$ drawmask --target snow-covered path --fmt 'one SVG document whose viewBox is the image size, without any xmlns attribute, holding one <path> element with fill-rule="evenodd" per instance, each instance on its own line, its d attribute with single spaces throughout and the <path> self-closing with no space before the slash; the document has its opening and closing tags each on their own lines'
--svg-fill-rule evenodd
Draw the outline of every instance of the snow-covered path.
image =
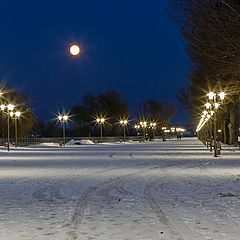
<svg viewBox="0 0 240 240">
<path fill-rule="evenodd" d="M 25 148 L 8 153 L 4 151 L 0 151 L 0 240 L 50 239 L 67 240 L 79 239 L 83 240 L 100 239 L 119 240 L 123 239 L 152 240 L 160 239 L 165 240 L 202 240 L 206 239 L 227 240 L 238 240 L 240 235 L 240 158 L 239 152 L 225 151 L 220 157 L 215 158 L 195 139 L 183 139 L 183 141 L 173 141 L 148 143 L 114 144 L 105 144 L 62 148 L 41 146 Z"/>
</svg>

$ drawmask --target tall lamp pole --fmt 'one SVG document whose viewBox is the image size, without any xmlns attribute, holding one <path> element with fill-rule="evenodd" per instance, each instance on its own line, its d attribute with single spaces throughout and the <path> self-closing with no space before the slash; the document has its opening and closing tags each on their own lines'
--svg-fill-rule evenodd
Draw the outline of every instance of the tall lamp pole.
<svg viewBox="0 0 240 240">
<path fill-rule="evenodd" d="M 120 123 L 121 124 L 123 128 L 124 142 L 126 141 L 126 128 L 125 130 L 127 123 L 128 125 L 128 120 L 124 119 L 126 120 L 121 120 Z"/>
<path fill-rule="evenodd" d="M 18 144 L 18 119 L 20 118 L 21 114 L 21 112 L 19 111 L 15 111 L 17 112 L 11 112 L 9 113 L 10 117 L 14 118 L 15 134 L 15 148 L 17 148 Z"/>
<path fill-rule="evenodd" d="M 209 102 L 208 102 L 204 105 L 206 109 L 206 110 L 203 111 L 203 115 L 208 116 L 208 124 L 209 130 L 208 128 L 209 135 L 210 151 L 211 152 L 212 152 L 213 146 L 212 142 L 213 138 L 212 126 L 212 122 L 211 117 L 212 117 L 214 113 L 212 104 Z"/>
<path fill-rule="evenodd" d="M 18 121 L 21 115 L 21 112 L 20 111 L 16 111 L 15 114 L 15 145 L 16 149 L 18 145 Z"/>
<path fill-rule="evenodd" d="M 60 115 L 59 114 L 58 119 L 62 124 L 63 136 L 62 135 L 63 139 L 63 146 L 65 146 L 65 138 L 66 132 L 65 134 L 66 129 L 65 131 L 65 126 L 69 118 L 69 116 L 67 115 Z"/>
<path fill-rule="evenodd" d="M 154 140 L 155 136 L 155 132 L 156 126 L 157 124 L 154 122 L 152 122 L 151 121 L 150 126 L 152 130 L 152 137 Z"/>
<path fill-rule="evenodd" d="M 11 113 L 14 109 L 16 107 L 12 104 L 9 104 L 5 107 L 7 107 L 7 150 L 10 151 L 10 111 Z"/>
<path fill-rule="evenodd" d="M 97 118 L 96 120 L 97 122 L 100 126 L 100 134 L 101 144 L 102 142 L 103 136 L 102 138 L 103 132 L 103 128 L 102 130 L 103 126 L 104 122 L 105 124 L 105 118 L 101 117 L 103 118 Z"/>
<path fill-rule="evenodd" d="M 140 129 L 140 125 L 136 124 L 134 127 L 136 131 L 137 135 L 137 138 L 139 134 L 138 130 Z"/>
<path fill-rule="evenodd" d="M 207 95 L 210 102 L 209 103 L 211 104 L 211 108 L 215 110 L 215 112 L 213 112 L 213 114 L 214 120 L 213 118 L 214 124 L 213 134 L 214 136 L 214 157 L 217 157 L 217 116 L 216 116 L 218 108 L 219 108 L 220 104 L 220 102 L 224 100 L 226 94 L 223 92 L 217 93 L 217 94 L 213 92 L 209 92 Z"/>
<path fill-rule="evenodd" d="M 143 129 L 144 141 L 146 140 L 146 132 L 147 122 L 145 121 L 141 121 L 140 124 Z"/>
<path fill-rule="evenodd" d="M 0 106 L 1 113 L 3 117 L 4 111 L 6 109 L 6 105 L 2 104 Z M 2 137 L 3 137 L 3 136 L 2 135 Z M 4 141 L 5 143 L 5 140 Z"/>
</svg>

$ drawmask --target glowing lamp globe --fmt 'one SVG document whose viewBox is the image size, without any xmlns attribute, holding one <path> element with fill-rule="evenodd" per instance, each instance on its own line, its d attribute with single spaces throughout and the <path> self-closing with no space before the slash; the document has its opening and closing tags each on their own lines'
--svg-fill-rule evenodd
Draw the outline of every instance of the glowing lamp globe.
<svg viewBox="0 0 240 240">
<path fill-rule="evenodd" d="M 70 50 L 71 55 L 76 56 L 80 54 L 80 47 L 77 45 L 73 45 L 71 46 L 69 52 Z"/>
<path fill-rule="evenodd" d="M 21 115 L 21 112 L 20 111 L 16 111 L 15 114 L 15 115 L 18 119 Z"/>
<path fill-rule="evenodd" d="M 65 121 L 67 121 L 69 117 L 66 115 L 65 115 L 61 118 Z"/>
<path fill-rule="evenodd" d="M 14 111 L 12 110 L 16 107 L 12 104 L 8 104 L 7 107 L 8 111 Z"/>
</svg>

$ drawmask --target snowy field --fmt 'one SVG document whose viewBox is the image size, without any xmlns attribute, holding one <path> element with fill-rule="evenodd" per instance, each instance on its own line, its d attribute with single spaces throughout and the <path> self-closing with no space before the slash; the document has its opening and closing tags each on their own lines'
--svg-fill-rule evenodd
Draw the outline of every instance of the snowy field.
<svg viewBox="0 0 240 240">
<path fill-rule="evenodd" d="M 225 150 L 220 157 L 214 158 L 203 145 L 195 139 L 184 139 L 180 141 L 174 141 L 147 143 L 109 144 L 69 146 L 63 148 L 45 145 L 23 148 L 9 153 L 4 150 L 0 150 L 0 240 L 55 240 L 91 240 L 96 239 L 105 240 L 159 240 L 240 240 L 240 152 Z"/>
</svg>

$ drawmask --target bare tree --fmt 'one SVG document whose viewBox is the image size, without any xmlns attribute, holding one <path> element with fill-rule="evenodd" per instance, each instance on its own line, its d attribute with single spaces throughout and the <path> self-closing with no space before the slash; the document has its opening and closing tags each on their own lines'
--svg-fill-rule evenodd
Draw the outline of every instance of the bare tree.
<svg viewBox="0 0 240 240">
<path fill-rule="evenodd" d="M 188 45 L 188 51 L 193 60 L 199 63 L 210 64 L 215 67 L 224 72 L 228 72 L 234 69 L 239 73 L 240 67 L 240 1 L 236 0 L 206 0 L 202 1 L 196 0 L 171 0 L 174 18 L 180 26 Z"/>
<path fill-rule="evenodd" d="M 139 104 L 139 111 L 141 116 L 143 116 L 148 119 L 153 121 L 157 121 L 159 123 L 165 123 L 169 122 L 176 112 L 176 109 L 174 105 L 170 103 L 166 102 L 161 102 L 157 100 L 151 99 L 149 99 Z"/>
<path fill-rule="evenodd" d="M 188 99 L 191 103 L 191 110 L 194 116 L 201 106 L 203 106 L 201 96 L 205 96 L 204 91 L 220 89 L 227 91 L 228 95 L 226 103 L 229 106 L 226 109 L 226 121 L 234 122 L 234 128 L 238 130 L 238 122 L 235 118 L 238 114 L 233 114 L 239 108 L 240 92 L 240 0 L 235 0 L 170 0 L 171 4 L 172 15 L 174 19 L 179 25 L 187 44 L 187 48 L 189 55 L 195 64 L 195 68 L 189 77 L 189 84 Z M 183 93 L 179 95 L 183 98 Z M 235 135 L 232 139 L 236 139 Z M 234 130 L 236 134 L 238 132 Z"/>
</svg>

